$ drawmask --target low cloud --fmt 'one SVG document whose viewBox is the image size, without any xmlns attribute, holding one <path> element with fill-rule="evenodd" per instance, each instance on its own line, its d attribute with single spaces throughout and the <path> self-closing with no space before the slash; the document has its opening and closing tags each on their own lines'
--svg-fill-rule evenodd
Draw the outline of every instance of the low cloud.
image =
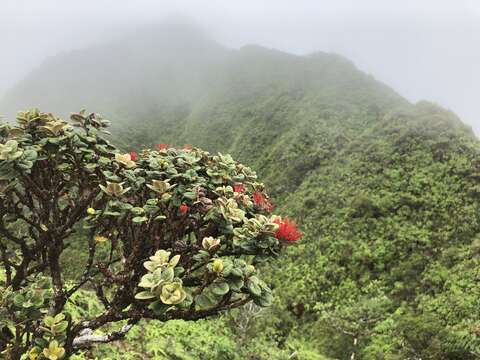
<svg viewBox="0 0 480 360">
<path fill-rule="evenodd" d="M 303 54 L 319 50 L 340 53 L 355 62 L 358 67 L 391 86 L 410 100 L 429 99 L 451 109 L 480 133 L 480 108 L 478 97 L 480 90 L 480 5 L 476 0 L 452 1 L 387 1 L 383 0 L 349 1 L 280 1 L 179 1 L 173 2 L 149 0 L 122 1 L 104 0 L 67 1 L 63 0 L 3 0 L 0 4 L 0 95 L 48 57 L 64 51 L 85 47 L 93 43 L 105 42 L 139 26 L 175 17 L 189 17 L 201 24 L 210 35 L 221 43 L 234 48 L 250 43 L 254 43 L 298 54 Z"/>
</svg>

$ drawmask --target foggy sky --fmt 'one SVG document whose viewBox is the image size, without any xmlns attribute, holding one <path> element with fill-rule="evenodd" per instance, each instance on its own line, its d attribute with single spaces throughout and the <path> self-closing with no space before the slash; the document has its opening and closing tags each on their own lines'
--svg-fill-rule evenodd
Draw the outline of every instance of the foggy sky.
<svg viewBox="0 0 480 360">
<path fill-rule="evenodd" d="M 480 134 L 480 1 L 476 0 L 290 0 L 243 0 L 239 1 L 215 0 L 166 1 L 154 0 L 0 0 L 0 95 L 48 57 L 64 51 L 85 47 L 94 43 L 105 42 L 141 25 L 173 17 L 188 17 L 194 19 L 217 41 L 229 47 L 236 48 L 253 43 L 298 54 L 322 51 L 339 53 L 354 61 L 359 68 L 386 83 L 411 101 L 426 99 L 436 102 L 454 111 Z"/>
</svg>

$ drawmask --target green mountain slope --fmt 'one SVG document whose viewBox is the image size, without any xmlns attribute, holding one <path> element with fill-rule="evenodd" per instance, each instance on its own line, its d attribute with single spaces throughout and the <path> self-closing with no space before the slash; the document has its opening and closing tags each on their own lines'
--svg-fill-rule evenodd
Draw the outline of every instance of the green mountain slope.
<svg viewBox="0 0 480 360">
<path fill-rule="evenodd" d="M 365 359 L 395 359 L 414 358 L 437 359 L 478 359 L 480 342 L 478 337 L 480 288 L 478 281 L 479 210 L 478 201 L 479 150 L 477 140 L 463 128 L 453 115 L 428 103 L 421 103 L 413 107 L 393 112 L 360 133 L 326 163 L 309 173 L 298 189 L 285 198 L 284 209 L 302 220 L 308 237 L 304 247 L 293 249 L 287 261 L 289 265 L 282 277 L 273 279 L 280 287 L 286 283 L 296 284 L 281 294 L 287 300 L 285 310 L 293 309 L 302 321 L 311 321 L 312 331 L 324 353 L 339 358 L 348 358 L 352 352 Z M 352 345 L 357 338 L 357 347 Z"/>
<path fill-rule="evenodd" d="M 386 359 L 475 359 L 480 357 L 480 271 L 478 256 L 480 249 L 479 185 L 480 177 L 479 144 L 471 131 L 454 114 L 428 102 L 412 104 L 338 55 L 319 53 L 300 57 L 252 45 L 238 50 L 225 49 L 191 29 L 149 28 L 112 44 L 56 57 L 39 67 L 0 102 L 0 113 L 11 114 L 13 110 L 34 106 L 62 114 L 82 108 L 93 109 L 113 119 L 112 134 L 127 151 L 158 143 L 191 144 L 213 151 L 228 152 L 258 171 L 273 191 L 278 210 L 298 220 L 306 234 L 303 242 L 282 254 L 283 268 L 270 269 L 268 263 L 263 266 L 276 290 L 276 306 L 258 315 L 254 309 L 221 320 L 227 330 L 221 332 L 210 323 L 194 325 L 174 324 L 159 328 L 152 324 L 132 335 L 152 357 L 157 339 L 187 331 L 222 350 L 218 353 L 201 344 L 177 343 L 179 358 L 215 358 L 286 359 L 296 352 L 299 359 L 321 359 L 320 354 L 333 358 Z M 125 352 L 140 351 L 133 342 Z M 177 358 L 170 353 L 158 359 Z"/>
</svg>

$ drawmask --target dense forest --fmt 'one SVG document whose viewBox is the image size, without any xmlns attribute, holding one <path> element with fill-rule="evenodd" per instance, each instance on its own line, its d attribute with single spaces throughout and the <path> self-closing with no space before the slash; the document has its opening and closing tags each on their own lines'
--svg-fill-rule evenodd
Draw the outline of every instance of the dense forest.
<svg viewBox="0 0 480 360">
<path fill-rule="evenodd" d="M 237 50 L 229 50 L 187 28 L 175 29 L 176 37 L 169 36 L 163 27 L 148 27 L 139 34 L 109 44 L 57 56 L 44 63 L 0 100 L 0 112 L 13 119 L 14 111 L 36 106 L 61 115 L 84 108 L 98 112 L 112 121 L 110 138 L 126 152 L 152 148 L 161 142 L 177 148 L 189 143 L 213 153 L 228 153 L 257 172 L 270 191 L 276 213 L 296 219 L 304 235 L 299 243 L 284 250 L 276 260 L 258 263 L 263 279 L 272 289 L 273 303 L 266 309 L 252 303 L 214 319 L 194 321 L 142 321 L 129 332 L 126 340 L 84 351 L 77 359 L 308 359 L 480 359 L 480 206 L 480 144 L 472 131 L 451 112 L 429 102 L 410 103 L 339 55 L 319 53 L 299 57 L 254 45 Z M 65 251 L 62 265 L 74 280 L 88 257 L 86 239 L 81 238 Z M 101 305 L 85 289 L 78 293 L 70 305 L 71 314 L 96 312 Z"/>
</svg>

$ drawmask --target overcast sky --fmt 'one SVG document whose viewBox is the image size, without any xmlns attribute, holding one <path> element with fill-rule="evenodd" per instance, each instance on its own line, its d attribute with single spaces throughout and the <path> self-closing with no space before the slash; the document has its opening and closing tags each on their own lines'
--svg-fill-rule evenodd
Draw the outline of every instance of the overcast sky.
<svg viewBox="0 0 480 360">
<path fill-rule="evenodd" d="M 342 54 L 355 62 L 358 67 L 391 86 L 411 101 L 426 99 L 434 101 L 456 112 L 480 134 L 480 0 L 290 0 L 236 0 L 191 1 L 130 0 L 0 0 L 0 95 L 46 58 L 60 52 L 83 47 L 96 42 L 102 42 L 138 25 L 159 21 L 172 16 L 186 16 L 196 20 L 219 42 L 233 48 L 253 43 L 303 55 L 317 50 Z"/>
</svg>

